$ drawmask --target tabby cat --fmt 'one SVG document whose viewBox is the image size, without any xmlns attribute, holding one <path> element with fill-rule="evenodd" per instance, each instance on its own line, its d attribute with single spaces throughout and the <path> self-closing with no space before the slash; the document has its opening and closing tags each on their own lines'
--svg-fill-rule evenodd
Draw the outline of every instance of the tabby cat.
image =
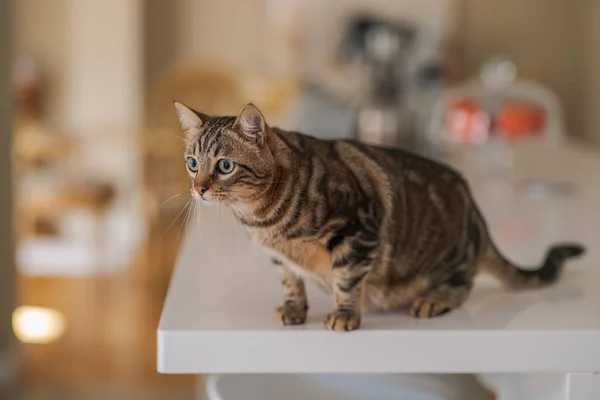
<svg viewBox="0 0 600 400">
<path fill-rule="evenodd" d="M 475 276 L 480 269 L 489 272 L 511 288 L 532 288 L 552 283 L 557 279 L 566 259 L 582 254 L 584 250 L 580 245 L 558 245 L 550 248 L 542 265 L 535 270 L 519 268 L 504 258 L 491 240 L 484 220 L 462 175 L 448 166 L 399 150 L 374 147 L 349 140 L 327 141 L 268 126 L 260 110 L 252 104 L 246 105 L 237 117 L 208 116 L 175 102 L 186 140 L 185 157 L 193 197 L 199 201 L 226 203 L 254 240 L 269 251 L 282 278 L 284 302 L 276 311 L 276 318 L 286 325 L 305 323 L 308 307 L 304 278 L 314 280 L 334 293 L 334 310 L 324 319 L 327 330 L 350 331 L 360 327 L 361 312 L 373 310 L 386 311 L 408 306 L 413 317 L 426 318 L 438 316 L 458 307 L 468 298 Z"/>
</svg>

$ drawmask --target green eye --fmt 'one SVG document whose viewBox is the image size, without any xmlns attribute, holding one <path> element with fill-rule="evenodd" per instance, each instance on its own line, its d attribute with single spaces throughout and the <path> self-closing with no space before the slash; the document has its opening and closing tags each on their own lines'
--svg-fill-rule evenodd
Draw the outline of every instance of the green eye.
<svg viewBox="0 0 600 400">
<path fill-rule="evenodd" d="M 228 174 L 232 172 L 235 166 L 235 163 L 225 159 L 221 159 L 218 163 L 218 168 L 220 172 L 224 174 Z"/>
<path fill-rule="evenodd" d="M 198 170 L 198 163 L 196 159 L 192 157 L 189 157 L 187 160 L 187 165 L 188 169 L 192 172 L 197 172 Z"/>
</svg>

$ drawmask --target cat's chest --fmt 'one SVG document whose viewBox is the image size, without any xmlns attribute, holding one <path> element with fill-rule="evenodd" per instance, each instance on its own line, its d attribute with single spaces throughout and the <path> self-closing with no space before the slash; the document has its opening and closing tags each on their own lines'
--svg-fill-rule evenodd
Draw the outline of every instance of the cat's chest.
<svg viewBox="0 0 600 400">
<path fill-rule="evenodd" d="M 304 241 L 300 239 L 286 240 L 276 237 L 272 237 L 259 231 L 250 233 L 253 240 L 271 254 L 285 263 L 295 274 L 312 279 L 316 279 L 321 284 L 329 285 L 331 282 L 332 260 L 331 253 L 318 243 Z"/>
</svg>

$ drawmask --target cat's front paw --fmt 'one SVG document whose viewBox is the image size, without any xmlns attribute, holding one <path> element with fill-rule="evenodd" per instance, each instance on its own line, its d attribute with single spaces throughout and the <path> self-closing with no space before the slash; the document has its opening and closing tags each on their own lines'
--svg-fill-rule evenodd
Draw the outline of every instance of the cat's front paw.
<svg viewBox="0 0 600 400">
<path fill-rule="evenodd" d="M 359 315 L 353 310 L 334 310 L 332 313 L 328 314 L 325 320 L 325 325 L 328 330 L 337 331 L 350 331 L 355 330 L 359 328 L 361 320 Z"/>
<path fill-rule="evenodd" d="M 285 325 L 295 325 L 304 324 L 306 320 L 307 314 L 308 306 L 304 305 L 300 305 L 291 303 L 288 303 L 276 309 L 276 320 L 283 323 Z"/>
</svg>

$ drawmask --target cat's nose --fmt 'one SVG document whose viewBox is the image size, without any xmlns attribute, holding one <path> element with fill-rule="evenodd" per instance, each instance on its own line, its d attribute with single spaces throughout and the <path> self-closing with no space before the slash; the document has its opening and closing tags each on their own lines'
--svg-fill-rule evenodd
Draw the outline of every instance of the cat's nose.
<svg viewBox="0 0 600 400">
<path fill-rule="evenodd" d="M 208 189 L 206 186 L 200 185 L 194 185 L 194 189 L 202 196 Z"/>
</svg>

